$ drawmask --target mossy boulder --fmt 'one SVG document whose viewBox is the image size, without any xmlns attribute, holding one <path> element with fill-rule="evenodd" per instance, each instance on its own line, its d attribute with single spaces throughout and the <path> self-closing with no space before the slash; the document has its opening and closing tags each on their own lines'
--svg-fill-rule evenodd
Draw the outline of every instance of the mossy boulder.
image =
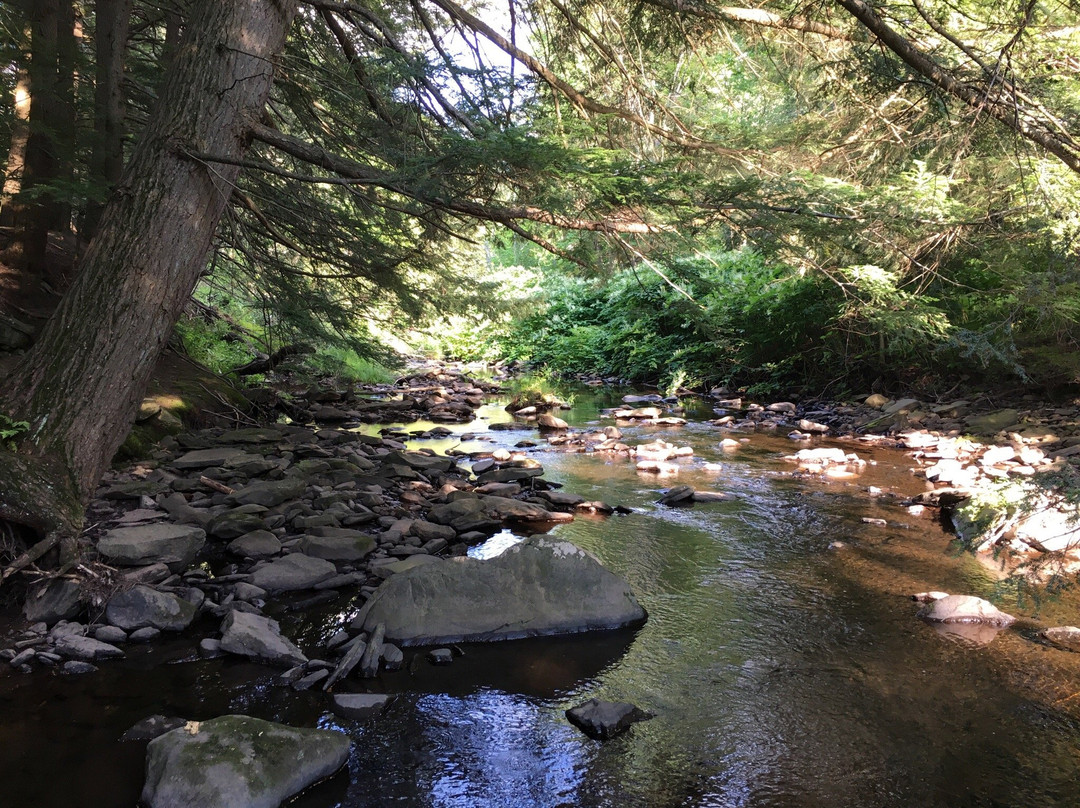
<svg viewBox="0 0 1080 808">
<path fill-rule="evenodd" d="M 328 730 L 296 728 L 241 715 L 227 715 L 204 722 L 192 722 L 152 740 L 147 748 L 146 779 L 140 801 L 149 808 L 204 808 L 209 805 L 236 808 L 275 808 L 310 785 L 331 775 L 343 766 L 349 755 L 350 739 L 342 733 Z"/>
</svg>

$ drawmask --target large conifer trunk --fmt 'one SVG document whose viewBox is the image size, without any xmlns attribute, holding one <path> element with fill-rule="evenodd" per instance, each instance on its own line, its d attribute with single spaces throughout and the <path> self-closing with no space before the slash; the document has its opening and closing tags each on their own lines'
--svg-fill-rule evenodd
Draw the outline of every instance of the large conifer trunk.
<svg viewBox="0 0 1080 808">
<path fill-rule="evenodd" d="M 222 164 L 207 165 L 187 155 L 202 153 L 238 160 L 248 147 L 250 126 L 260 115 L 271 86 L 274 63 L 296 11 L 296 0 L 201 0 L 196 3 L 157 106 L 106 209 L 74 283 L 38 339 L 0 389 L 0 409 L 13 419 L 31 423 L 15 454 L 0 449 L 0 518 L 27 524 L 40 531 L 73 531 L 81 522 L 86 501 L 130 427 L 156 361 L 200 273 L 239 169 Z"/>
</svg>

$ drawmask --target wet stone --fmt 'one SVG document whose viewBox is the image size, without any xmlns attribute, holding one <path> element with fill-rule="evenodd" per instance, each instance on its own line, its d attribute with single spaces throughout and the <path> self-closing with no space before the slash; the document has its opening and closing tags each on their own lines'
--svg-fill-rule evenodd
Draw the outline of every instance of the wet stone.
<svg viewBox="0 0 1080 808">
<path fill-rule="evenodd" d="M 634 723 L 650 719 L 652 715 L 631 704 L 602 701 L 594 698 L 576 707 L 566 710 L 566 716 L 570 722 L 591 738 L 602 740 L 611 738 L 627 730 Z"/>
<path fill-rule="evenodd" d="M 331 699 L 331 708 L 334 713 L 342 717 L 356 719 L 370 718 L 379 715 L 385 710 L 391 700 L 390 695 L 378 694 L 334 694 Z"/>
<path fill-rule="evenodd" d="M 453 655 L 451 650 L 447 648 L 438 648 L 431 651 L 427 654 L 427 658 L 431 664 L 439 666 L 452 664 L 453 660 Z"/>
</svg>

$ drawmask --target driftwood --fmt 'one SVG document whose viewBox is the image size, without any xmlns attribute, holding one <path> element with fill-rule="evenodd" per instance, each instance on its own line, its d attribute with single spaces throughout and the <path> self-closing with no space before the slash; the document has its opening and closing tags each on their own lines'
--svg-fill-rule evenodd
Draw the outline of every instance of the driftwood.
<svg viewBox="0 0 1080 808">
<path fill-rule="evenodd" d="M 242 366 L 233 369 L 229 372 L 242 376 L 250 375 L 267 372 L 271 370 L 289 356 L 305 354 L 314 352 L 310 345 L 298 344 L 291 344 L 282 347 L 269 356 L 256 359 Z"/>
<path fill-rule="evenodd" d="M 360 665 L 360 678 L 374 678 L 378 672 L 385 633 L 385 627 L 384 623 L 379 623 L 375 628 L 369 640 Z"/>
<path fill-rule="evenodd" d="M 205 476 L 199 476 L 199 482 L 208 487 L 222 494 L 229 495 L 235 493 L 234 489 L 227 486 L 222 483 Z"/>
<path fill-rule="evenodd" d="M 15 573 L 29 566 L 59 544 L 65 536 L 60 531 L 52 531 L 46 537 L 35 544 L 13 561 L 0 572 L 0 584 Z"/>
</svg>

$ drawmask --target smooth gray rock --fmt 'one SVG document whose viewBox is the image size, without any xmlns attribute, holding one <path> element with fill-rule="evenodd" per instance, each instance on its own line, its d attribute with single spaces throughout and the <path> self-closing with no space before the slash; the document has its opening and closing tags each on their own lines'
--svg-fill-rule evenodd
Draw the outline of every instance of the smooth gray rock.
<svg viewBox="0 0 1080 808">
<path fill-rule="evenodd" d="M 428 645 L 464 641 L 487 641 L 628 627 L 642 624 L 647 616 L 623 579 L 603 567 L 595 558 L 568 542 L 535 536 L 512 547 L 493 559 L 481 560 L 464 557 L 433 561 L 392 576 L 375 591 L 351 626 L 356 630 L 373 631 L 380 622 L 386 624 L 385 640 L 401 645 Z"/>
<path fill-rule="evenodd" d="M 43 622 L 51 626 L 61 620 L 70 620 L 79 615 L 83 608 L 81 600 L 81 587 L 78 581 L 61 578 L 57 578 L 34 585 L 30 589 L 25 602 L 23 612 L 29 623 Z"/>
<path fill-rule="evenodd" d="M 919 617 L 932 622 L 953 623 L 978 623 L 996 626 L 1007 626 L 1015 622 L 1016 618 L 1001 611 L 987 601 L 973 596 L 959 595 L 950 595 L 933 602 L 920 610 Z"/>
<path fill-rule="evenodd" d="M 88 662 L 80 660 L 70 660 L 61 665 L 61 673 L 68 675 L 76 675 L 96 672 L 99 668 Z"/>
<path fill-rule="evenodd" d="M 161 630 L 151 627 L 143 627 L 132 632 L 129 637 L 129 641 L 135 643 L 148 643 L 157 640 L 161 634 Z"/>
<path fill-rule="evenodd" d="M 333 563 L 320 558 L 316 558 L 300 553 L 293 553 L 257 569 L 252 575 L 250 583 L 271 592 L 280 591 L 293 591 L 309 589 L 335 575 L 337 571 Z"/>
<path fill-rule="evenodd" d="M 607 739 L 622 733 L 634 723 L 650 719 L 652 715 L 628 703 L 619 703 L 602 701 L 594 698 L 576 707 L 566 710 L 566 715 L 569 721 L 590 737 L 601 740 Z"/>
<path fill-rule="evenodd" d="M 346 735 L 333 731 L 295 728 L 240 715 L 228 715 L 168 732 L 150 742 L 147 749 L 146 778 L 140 800 L 149 808 L 275 808 L 308 786 L 334 773 L 346 762 L 350 749 L 350 740 Z"/>
<path fill-rule="evenodd" d="M 197 614 L 196 606 L 172 593 L 162 592 L 146 586 L 139 585 L 113 596 L 106 605 L 105 616 L 110 624 L 126 631 L 130 631 L 147 627 L 167 631 L 181 631 L 189 626 Z"/>
<path fill-rule="evenodd" d="M 271 557 L 280 554 L 282 548 L 280 540 L 272 533 L 263 529 L 258 529 L 240 536 L 229 543 L 225 549 L 230 553 L 238 556 L 258 559 Z"/>
<path fill-rule="evenodd" d="M 254 482 L 236 491 L 229 497 L 229 501 L 237 505 L 255 504 L 262 505 L 269 508 L 303 496 L 306 489 L 306 483 L 303 478 L 297 476 L 275 481 L 260 481 Z"/>
<path fill-rule="evenodd" d="M 198 527 L 165 523 L 157 523 L 148 525 L 118 528 L 109 531 L 99 539 L 97 546 L 98 552 L 115 564 L 134 566 L 147 566 L 163 562 L 175 573 L 187 568 L 205 544 L 206 533 Z"/>
<path fill-rule="evenodd" d="M 94 639 L 114 645 L 126 642 L 128 638 L 127 632 L 117 627 L 109 625 L 105 625 L 97 628 L 94 632 Z"/>
<path fill-rule="evenodd" d="M 55 651 L 65 658 L 83 661 L 95 661 L 113 658 L 124 658 L 124 652 L 115 646 L 87 637 L 73 634 L 59 636 L 55 641 Z"/>
<path fill-rule="evenodd" d="M 233 509 L 217 515 L 207 524 L 207 532 L 213 537 L 224 540 L 233 540 L 253 532 L 262 531 L 266 525 L 262 516 L 239 509 Z"/>
<path fill-rule="evenodd" d="M 330 561 L 351 562 L 361 560 L 376 549 L 376 541 L 373 536 L 346 529 L 338 529 L 340 535 L 321 536 L 315 535 L 306 535 L 298 544 L 300 551 L 306 555 Z"/>
<path fill-rule="evenodd" d="M 333 694 L 331 701 L 331 708 L 334 713 L 342 717 L 357 719 L 373 717 L 382 713 L 386 708 L 391 700 L 390 695 L 380 694 Z"/>
<path fill-rule="evenodd" d="M 248 657 L 273 665 L 279 665 L 285 667 L 305 663 L 307 659 L 300 649 L 281 634 L 279 624 L 273 619 L 260 615 L 237 611 L 231 611 L 224 619 L 221 626 L 222 636 L 220 648 L 227 652 Z"/>
</svg>

